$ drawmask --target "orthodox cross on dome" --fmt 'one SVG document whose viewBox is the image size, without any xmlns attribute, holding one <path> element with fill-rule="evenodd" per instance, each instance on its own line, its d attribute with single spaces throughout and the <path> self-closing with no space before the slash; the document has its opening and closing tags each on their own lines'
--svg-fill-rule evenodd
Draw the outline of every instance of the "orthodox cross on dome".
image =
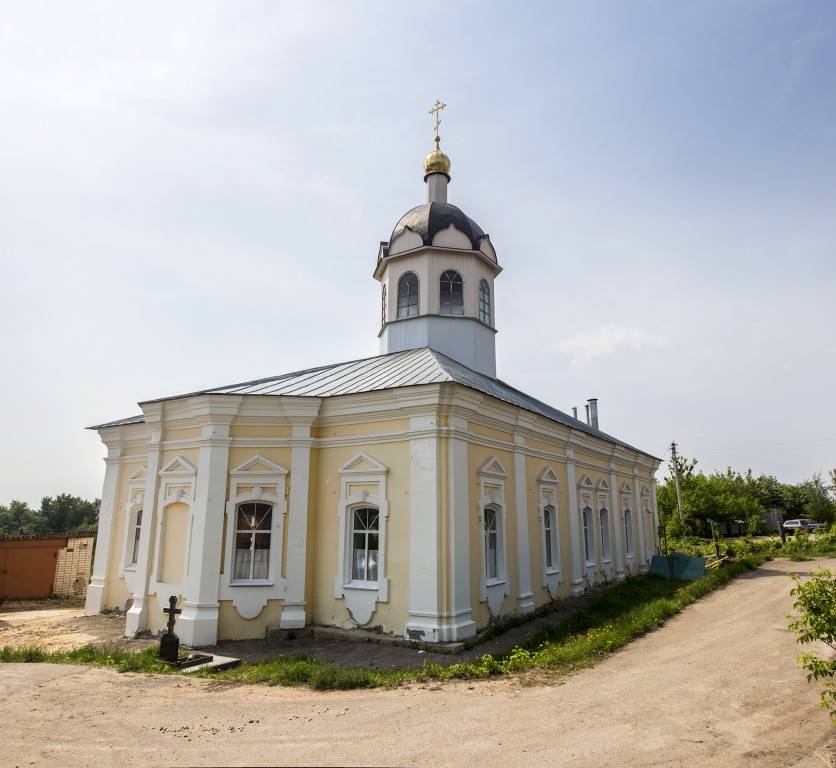
<svg viewBox="0 0 836 768">
<path fill-rule="evenodd" d="M 429 110 L 429 114 L 435 114 L 435 120 L 436 118 L 435 127 L 436 136 L 435 139 L 436 145 L 438 146 L 440 139 L 438 131 L 441 122 L 440 117 L 440 111 L 444 109 L 447 105 L 443 103 L 436 99 L 434 107 Z"/>
</svg>

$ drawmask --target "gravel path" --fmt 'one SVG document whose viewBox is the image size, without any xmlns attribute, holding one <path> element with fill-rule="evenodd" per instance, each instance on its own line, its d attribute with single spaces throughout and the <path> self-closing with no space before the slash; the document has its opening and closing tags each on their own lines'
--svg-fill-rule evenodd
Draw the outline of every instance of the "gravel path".
<svg viewBox="0 0 836 768">
<path fill-rule="evenodd" d="M 791 603 L 786 570 L 808 570 L 816 564 L 836 568 L 836 560 L 800 564 L 779 559 L 688 608 L 659 631 L 643 637 L 594 668 L 549 682 L 512 678 L 488 682 L 403 687 L 395 690 L 321 693 L 164 676 L 120 675 L 109 670 L 47 665 L 0 665 L 0 721 L 5 722 L 0 765 L 56 764 L 70 766 L 113 764 L 154 765 L 455 765 L 646 766 L 794 766 L 801 768 L 836 764 L 834 730 L 826 713 L 818 708 L 818 692 L 794 663 L 799 651 L 786 629 Z"/>
</svg>

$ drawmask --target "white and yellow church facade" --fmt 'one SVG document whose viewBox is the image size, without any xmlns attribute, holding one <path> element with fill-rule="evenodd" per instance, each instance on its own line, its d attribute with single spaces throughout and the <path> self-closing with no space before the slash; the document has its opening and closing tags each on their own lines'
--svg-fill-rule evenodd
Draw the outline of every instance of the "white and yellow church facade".
<svg viewBox="0 0 836 768">
<path fill-rule="evenodd" d="M 108 451 L 93 575 L 87 594 L 87 614 L 127 607 L 125 634 L 165 628 L 169 596 L 175 596 L 182 611 L 176 628 L 183 642 L 197 648 L 224 639 L 263 638 L 268 628 L 319 625 L 368 628 L 428 643 L 457 641 L 471 637 L 497 617 L 530 612 L 551 601 L 580 594 L 594 585 L 646 572 L 650 558 L 658 549 L 654 475 L 660 460 L 599 430 L 594 400 L 587 420 L 573 418 L 496 379 L 494 282 L 500 271 L 496 251 L 480 227 L 447 199 L 450 162 L 437 146 L 425 161 L 427 202 L 408 212 L 380 248 L 374 277 L 382 284 L 380 356 L 142 403 L 140 416 L 95 426 Z"/>
</svg>

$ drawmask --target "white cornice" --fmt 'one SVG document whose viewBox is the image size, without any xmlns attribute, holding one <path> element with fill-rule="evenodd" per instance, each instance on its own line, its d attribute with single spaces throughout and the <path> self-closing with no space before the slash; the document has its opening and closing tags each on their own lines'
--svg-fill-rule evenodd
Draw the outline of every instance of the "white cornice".
<svg viewBox="0 0 836 768">
<path fill-rule="evenodd" d="M 474 257 L 483 262 L 492 270 L 495 278 L 502 271 L 502 267 L 496 262 L 483 252 L 477 250 L 465 249 L 435 245 L 428 246 L 424 245 L 418 247 L 388 256 L 378 261 L 373 276 L 376 280 L 380 281 L 388 266 L 403 257 L 408 256 L 414 256 L 423 252 L 428 252 L 428 255 L 434 251 L 444 254 L 448 254 L 455 253 L 463 256 Z"/>
</svg>

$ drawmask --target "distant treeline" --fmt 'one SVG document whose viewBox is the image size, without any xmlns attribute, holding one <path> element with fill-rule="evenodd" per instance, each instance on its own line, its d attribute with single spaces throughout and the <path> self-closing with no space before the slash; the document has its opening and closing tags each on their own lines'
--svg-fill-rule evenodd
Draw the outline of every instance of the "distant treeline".
<svg viewBox="0 0 836 768">
<path fill-rule="evenodd" d="M 90 501 L 68 494 L 61 494 L 55 497 L 44 497 L 38 510 L 30 508 L 28 503 L 14 500 L 7 506 L 0 505 L 0 535 L 18 535 L 39 534 L 53 532 L 84 531 L 93 531 L 97 529 L 100 499 Z"/>
<path fill-rule="evenodd" d="M 784 520 L 796 518 L 810 518 L 830 526 L 836 521 L 836 502 L 833 497 L 836 486 L 836 469 L 831 473 L 828 484 L 818 472 L 812 478 L 796 484 L 781 483 L 773 476 L 764 475 L 754 476 L 751 470 L 741 473 L 730 468 L 725 473 L 714 472 L 709 475 L 696 471 L 696 460 L 677 456 L 684 519 L 679 521 L 673 466 L 669 464 L 670 476 L 657 486 L 657 495 L 660 523 L 669 536 L 676 537 L 696 532 L 695 520 L 708 518 L 720 522 L 746 521 L 750 533 L 767 532 L 762 514 L 769 509 L 780 510 Z"/>
</svg>

